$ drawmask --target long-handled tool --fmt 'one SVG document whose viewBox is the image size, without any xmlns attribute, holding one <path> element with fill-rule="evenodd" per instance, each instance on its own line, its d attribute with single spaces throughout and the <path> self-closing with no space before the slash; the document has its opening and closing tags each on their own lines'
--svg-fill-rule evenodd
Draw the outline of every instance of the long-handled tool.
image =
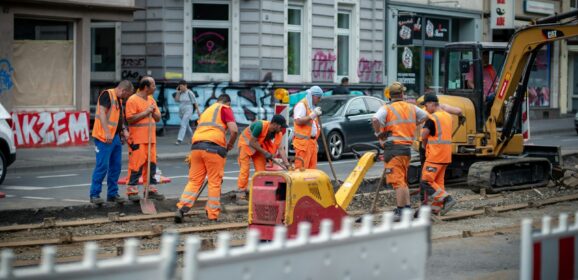
<svg viewBox="0 0 578 280">
<path fill-rule="evenodd" d="M 377 208 L 377 204 L 379 196 L 379 192 L 385 181 L 386 173 L 387 169 L 385 167 L 384 170 L 381 175 L 379 182 L 375 188 L 374 199 L 371 206 L 370 210 L 370 214 L 372 214 L 376 213 Z"/>
<path fill-rule="evenodd" d="M 329 149 L 328 150 L 328 145 L 327 140 L 323 131 L 322 123 L 319 117 L 318 119 L 319 129 L 322 137 L 322 141 L 324 145 L 325 150 L 327 159 L 333 176 L 336 183 L 338 183 L 340 182 L 337 177 L 335 170 L 333 166 L 331 157 Z"/>
<path fill-rule="evenodd" d="M 152 177 L 150 173 L 151 171 L 150 167 L 151 165 L 151 156 L 152 134 L 152 115 L 149 115 L 148 120 L 148 140 L 147 163 L 147 175 L 146 182 L 144 188 L 145 193 L 144 194 L 143 199 L 140 200 L 141 211 L 145 214 L 149 214 L 152 215 L 157 214 L 157 210 L 153 201 L 149 200 L 148 197 L 150 186 L 150 178 Z"/>
</svg>

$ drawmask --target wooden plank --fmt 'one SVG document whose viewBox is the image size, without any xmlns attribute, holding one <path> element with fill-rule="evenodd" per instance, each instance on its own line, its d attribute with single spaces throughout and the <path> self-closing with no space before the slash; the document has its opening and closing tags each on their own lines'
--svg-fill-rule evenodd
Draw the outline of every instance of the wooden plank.
<svg viewBox="0 0 578 280">
<path fill-rule="evenodd" d="M 32 246 L 53 245 L 62 243 L 60 239 L 47 239 L 45 240 L 32 240 L 18 241 L 6 242 L 0 243 L 0 248 L 12 248 L 19 247 Z"/>
</svg>

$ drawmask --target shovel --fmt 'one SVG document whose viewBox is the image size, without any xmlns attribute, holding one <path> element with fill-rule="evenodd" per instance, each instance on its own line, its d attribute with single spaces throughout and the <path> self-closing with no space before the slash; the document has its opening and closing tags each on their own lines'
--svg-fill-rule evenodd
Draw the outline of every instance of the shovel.
<svg viewBox="0 0 578 280">
<path fill-rule="evenodd" d="M 148 199 L 149 190 L 150 186 L 150 182 L 151 174 L 150 175 L 151 158 L 152 130 L 152 117 L 153 116 L 149 115 L 148 120 L 149 121 L 148 126 L 148 140 L 147 163 L 147 174 L 148 178 L 142 178 L 147 180 L 146 181 L 144 188 L 145 193 L 143 198 L 140 201 L 141 210 L 143 214 L 153 215 L 158 213 L 157 212 L 155 205 L 152 201 Z"/>
</svg>

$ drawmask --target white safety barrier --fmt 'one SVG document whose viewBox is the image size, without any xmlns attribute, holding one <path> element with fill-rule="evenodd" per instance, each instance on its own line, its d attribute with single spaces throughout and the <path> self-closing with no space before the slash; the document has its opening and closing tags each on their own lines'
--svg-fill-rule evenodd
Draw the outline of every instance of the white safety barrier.
<svg viewBox="0 0 578 280">
<path fill-rule="evenodd" d="M 270 243 L 259 243 L 259 232 L 251 230 L 248 232 L 247 241 L 244 247 L 229 248 L 230 235 L 226 233 L 219 235 L 217 248 L 213 251 L 200 252 L 200 239 L 193 237 L 187 239 L 184 262 L 184 280 L 210 279 L 230 279 L 230 278 L 251 280 L 290 279 L 294 280 L 317 279 L 425 279 L 425 270 L 429 241 L 430 209 L 422 209 L 419 218 L 413 221 L 411 211 L 403 212 L 401 223 L 393 223 L 392 213 L 384 213 L 382 223 L 373 225 L 373 216 L 369 215 L 363 217 L 361 228 L 353 229 L 353 220 L 348 217 L 344 219 L 341 230 L 333 234 L 331 221 L 326 220 L 322 222 L 320 232 L 317 236 L 310 236 L 310 224 L 304 223 L 299 224 L 298 235 L 294 240 L 286 240 L 286 228 L 278 226 L 275 230 L 275 239 Z"/>
<path fill-rule="evenodd" d="M 12 264 L 14 256 L 11 250 L 2 250 L 0 261 L 0 279 L 36 279 L 40 280 L 81 279 L 109 279 L 116 280 L 129 279 L 142 280 L 146 279 L 163 280 L 173 279 L 176 267 L 176 247 L 178 243 L 178 234 L 168 233 L 163 235 L 161 243 L 161 250 L 158 255 L 138 256 L 139 242 L 135 239 L 129 239 L 125 241 L 124 254 L 117 258 L 102 260 L 97 260 L 98 244 L 91 242 L 86 244 L 82 262 L 66 264 L 55 264 L 56 248 L 52 246 L 43 247 L 41 264 L 36 267 L 13 269 Z"/>
<path fill-rule="evenodd" d="M 354 220 L 349 217 L 344 218 L 340 231 L 332 232 L 332 222 L 328 220 L 322 221 L 320 233 L 314 236 L 310 236 L 310 223 L 300 223 L 297 237 L 293 239 L 286 239 L 287 228 L 279 226 L 275 230 L 275 239 L 269 243 L 260 243 L 259 232 L 252 230 L 248 231 L 246 243 L 243 247 L 230 248 L 230 233 L 219 233 L 217 249 L 200 252 L 201 239 L 196 236 L 188 237 L 185 242 L 184 267 L 182 273 L 177 273 L 177 258 L 176 247 L 179 241 L 177 234 L 168 233 L 163 236 L 161 250 L 158 255 L 146 256 L 138 256 L 138 241 L 134 239 L 126 240 L 123 257 L 105 260 L 97 260 L 97 243 L 88 243 L 85 248 L 84 261 L 68 264 L 55 264 L 56 250 L 53 246 L 44 247 L 40 266 L 25 268 L 12 268 L 14 256 L 10 250 L 2 251 L 0 262 L 0 279 L 125 279 L 144 280 L 183 279 L 188 280 L 213 279 L 277 279 L 425 279 L 425 271 L 427 255 L 429 249 L 430 209 L 425 207 L 420 210 L 420 218 L 413 220 L 411 211 L 403 212 L 401 223 L 393 223 L 393 213 L 384 213 L 381 222 L 375 221 L 373 216 L 369 215 L 364 216 L 360 228 L 354 228 Z"/>
<path fill-rule="evenodd" d="M 578 279 L 578 218 L 578 212 L 576 212 L 574 225 L 568 226 L 568 214 L 564 213 L 559 215 L 559 222 L 557 228 L 552 229 L 551 224 L 552 217 L 548 216 L 542 217 L 542 228 L 540 232 L 532 232 L 532 219 L 524 219 L 522 222 L 521 245 L 520 270 L 520 279 L 525 280 L 536 279 L 534 280 L 561 279 Z"/>
</svg>

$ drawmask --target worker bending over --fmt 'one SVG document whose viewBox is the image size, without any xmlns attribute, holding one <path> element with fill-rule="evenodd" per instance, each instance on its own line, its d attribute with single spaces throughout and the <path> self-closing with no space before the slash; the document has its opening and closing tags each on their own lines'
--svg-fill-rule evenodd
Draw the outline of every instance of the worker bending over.
<svg viewBox="0 0 578 280">
<path fill-rule="evenodd" d="M 227 152 L 233 148 L 237 137 L 238 131 L 233 112 L 230 107 L 231 99 L 229 95 L 225 94 L 221 94 L 218 98 L 216 103 L 209 107 L 201 114 L 197 128 L 192 138 L 191 152 L 189 156 L 190 163 L 189 174 L 189 180 L 177 204 L 177 209 L 174 219 L 175 223 L 183 223 L 184 213 L 189 212 L 200 193 L 200 189 L 206 177 L 208 177 L 208 197 L 205 209 L 207 214 L 207 218 L 211 221 L 217 221 L 221 208 L 220 204 L 221 186 L 223 178 Z M 228 142 L 226 136 L 227 130 L 230 133 Z"/>
<path fill-rule="evenodd" d="M 129 137 L 128 141 L 129 153 L 127 195 L 129 200 L 135 202 L 139 201 L 138 180 L 142 176 L 143 184 L 150 181 L 148 197 L 152 199 L 162 200 L 166 197 L 159 193 L 155 186 L 158 183 L 155 178 L 157 162 L 156 157 L 156 122 L 160 121 L 161 116 L 155 100 L 153 97 L 156 87 L 155 81 L 152 77 L 146 76 L 140 80 L 138 91 L 127 100 L 126 107 L 126 119 L 129 125 Z M 150 172 L 147 170 L 148 152 L 149 145 L 150 145 Z M 149 144 L 149 133 L 151 134 Z"/>
<path fill-rule="evenodd" d="M 259 120 L 253 123 L 243 131 L 240 137 L 238 145 L 239 149 L 239 153 L 238 162 L 240 167 L 240 171 L 237 184 L 239 194 L 236 199 L 246 201 L 248 191 L 247 186 L 249 181 L 250 167 L 250 161 L 252 160 L 256 172 L 265 170 L 266 161 L 271 160 L 280 152 L 281 157 L 286 167 L 288 163 L 284 150 L 281 146 L 281 142 L 284 134 L 284 129 L 288 127 L 286 120 L 282 115 L 274 115 L 270 121 Z"/>
<path fill-rule="evenodd" d="M 425 121 L 428 117 L 426 112 L 415 105 L 404 101 L 404 95 L 406 88 L 399 82 L 393 82 L 389 87 L 389 91 L 391 103 L 383 106 L 376 112 L 372 119 L 372 125 L 376 136 L 383 145 L 385 166 L 386 181 L 395 191 L 397 208 L 394 209 L 394 220 L 399 221 L 401 218 L 402 209 L 406 208 L 411 209 L 409 190 L 407 180 L 407 174 L 409 167 L 411 155 L 411 146 L 415 138 L 417 124 Z"/>
<path fill-rule="evenodd" d="M 422 202 L 427 205 L 431 201 L 432 212 L 444 215 L 454 206 L 456 202 L 445 190 L 444 181 L 445 171 L 447 167 L 451 162 L 452 156 L 452 131 L 453 127 L 452 120 L 452 116 L 441 108 L 437 96 L 433 94 L 426 94 L 422 103 L 425 107 L 426 111 L 430 114 L 424 125 L 421 133 L 422 145 L 425 150 L 425 162 L 422 169 L 420 185 L 420 193 L 422 193 Z M 461 109 L 454 107 L 453 113 L 459 115 L 460 122 L 465 119 L 461 116 Z"/>
<path fill-rule="evenodd" d="M 295 105 L 293 117 L 294 117 L 294 135 L 293 144 L 296 158 L 300 158 L 304 161 L 295 160 L 295 168 L 317 169 L 317 157 L 318 149 L 317 140 L 320 134 L 320 128 L 318 118 L 322 114 L 321 107 L 315 107 L 321 99 L 323 92 L 319 86 L 314 86 L 305 91 L 307 92 L 306 97 L 301 100 Z"/>
</svg>

